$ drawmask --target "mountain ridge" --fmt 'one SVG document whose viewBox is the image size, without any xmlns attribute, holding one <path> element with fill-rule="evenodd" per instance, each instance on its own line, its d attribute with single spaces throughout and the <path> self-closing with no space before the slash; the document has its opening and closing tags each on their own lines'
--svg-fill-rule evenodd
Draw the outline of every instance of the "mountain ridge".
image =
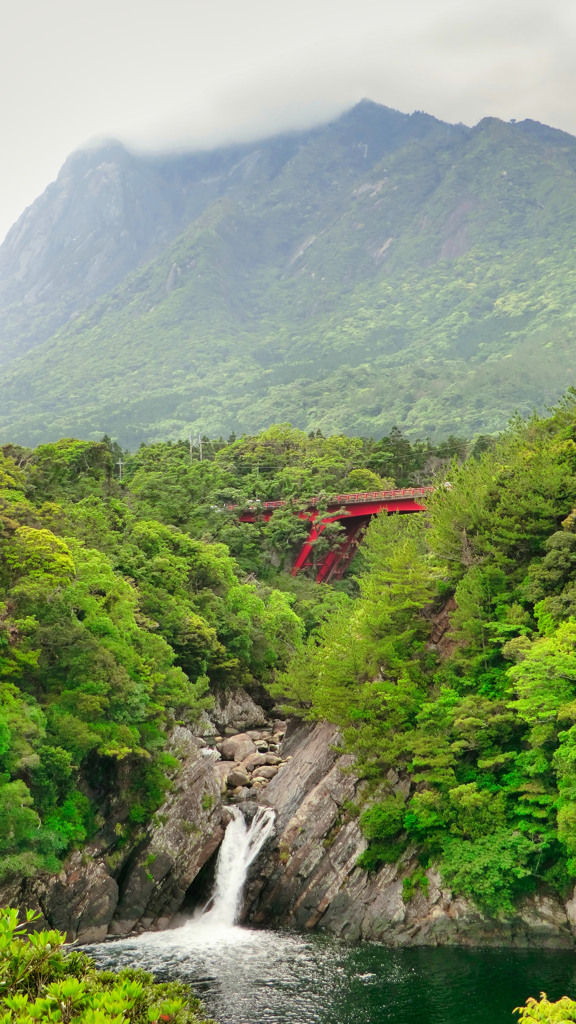
<svg viewBox="0 0 576 1024">
<path fill-rule="evenodd" d="M 328 125 L 213 151 L 142 159 L 121 147 L 113 173 L 98 151 L 73 155 L 63 167 L 58 206 L 52 186 L 23 216 L 0 249 L 0 358 L 5 366 L 0 388 L 0 437 L 31 443 L 68 433 L 83 437 L 112 433 L 126 444 L 198 431 L 215 434 L 258 430 L 273 420 L 289 419 L 300 427 L 382 435 L 396 422 L 410 434 L 495 431 L 515 412 L 554 403 L 575 370 L 572 322 L 576 293 L 569 257 L 576 240 L 576 138 L 533 121 L 512 124 L 487 117 L 472 128 L 447 124 L 420 112 L 408 115 L 364 101 Z M 35 246 L 34 211 L 56 214 L 68 201 L 73 209 L 88 195 L 83 232 L 74 225 L 51 241 L 52 251 Z M 70 172 L 85 167 L 80 190 L 72 188 Z M 59 244 L 60 277 L 51 267 Z M 108 223 L 122 226 L 111 238 Z M 129 168 L 122 179 L 119 162 Z"/>
</svg>

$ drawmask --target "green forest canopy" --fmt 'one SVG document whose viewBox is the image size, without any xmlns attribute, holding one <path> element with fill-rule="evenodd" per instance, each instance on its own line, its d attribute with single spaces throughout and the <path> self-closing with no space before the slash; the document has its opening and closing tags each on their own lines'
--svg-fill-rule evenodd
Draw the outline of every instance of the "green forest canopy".
<svg viewBox="0 0 576 1024">
<path fill-rule="evenodd" d="M 356 754 L 370 796 L 359 820 L 370 843 L 361 863 L 369 870 L 397 857 L 411 844 L 416 844 L 423 865 L 439 864 L 445 883 L 492 915 L 512 914 L 515 899 L 543 884 L 565 894 L 576 878 L 576 792 L 574 788 L 576 734 L 576 402 L 572 394 L 549 419 L 515 423 L 494 449 L 451 469 L 451 488 L 438 487 L 431 497 L 427 516 L 377 517 L 367 533 L 359 598 L 343 598 L 272 687 L 292 711 L 309 718 L 327 718 L 341 726 L 347 747 Z M 385 780 L 390 767 L 411 779 L 411 794 L 405 802 Z M 448 631 L 436 635 L 438 623 L 449 610 Z"/>
<path fill-rule="evenodd" d="M 242 523 L 226 506 L 274 496 L 290 499 L 351 487 L 378 487 L 390 484 L 389 472 L 425 474 L 447 457 L 452 446 L 411 445 L 396 431 L 385 444 L 344 437 L 308 436 L 284 423 L 256 436 L 204 443 L 202 453 L 185 442 L 143 446 L 131 456 L 107 440 L 90 442 L 68 439 L 30 449 L 8 445 L 0 453 L 0 807 L 0 878 L 57 869 L 66 851 L 97 833 L 113 811 L 118 821 L 118 845 L 133 839 L 162 801 L 177 763 L 166 749 L 168 733 L 175 722 L 194 722 L 218 689 L 235 686 L 256 687 L 271 682 L 340 595 L 305 578 L 294 580 L 281 569 L 309 528 L 293 514 L 292 504 L 268 523 Z"/>
</svg>

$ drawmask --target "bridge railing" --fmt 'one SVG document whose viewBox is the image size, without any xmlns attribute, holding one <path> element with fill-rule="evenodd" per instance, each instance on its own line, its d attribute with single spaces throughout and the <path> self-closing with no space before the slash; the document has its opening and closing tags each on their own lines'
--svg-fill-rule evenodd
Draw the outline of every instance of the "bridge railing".
<svg viewBox="0 0 576 1024">
<path fill-rule="evenodd" d="M 330 497 L 327 501 L 327 505 L 363 503 L 384 500 L 392 500 L 406 498 L 423 497 L 428 493 L 434 490 L 433 486 L 424 486 L 426 487 L 414 488 L 396 489 L 374 492 L 359 492 L 337 495 Z M 311 499 L 311 502 L 317 503 L 317 499 Z"/>
<path fill-rule="evenodd" d="M 434 486 L 424 486 L 417 488 L 393 489 L 374 492 L 356 492 L 325 497 L 318 496 L 301 500 L 308 507 L 314 507 L 324 502 L 328 507 L 386 500 L 393 500 L 412 499 L 425 496 L 434 490 Z M 246 505 L 230 505 L 224 506 L 230 511 L 241 508 L 256 511 L 265 511 L 285 507 L 288 503 L 288 499 L 263 502 L 257 499 L 246 501 Z"/>
</svg>

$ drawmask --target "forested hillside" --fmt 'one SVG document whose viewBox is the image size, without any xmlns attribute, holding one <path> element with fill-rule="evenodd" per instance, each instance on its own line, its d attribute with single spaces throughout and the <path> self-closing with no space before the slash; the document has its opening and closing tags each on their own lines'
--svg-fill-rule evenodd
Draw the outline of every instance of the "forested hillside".
<svg viewBox="0 0 576 1024">
<path fill-rule="evenodd" d="M 282 569 L 309 526 L 294 516 L 292 505 L 268 523 L 241 523 L 231 505 L 242 507 L 260 497 L 298 498 L 348 487 L 383 486 L 391 478 L 380 473 L 429 473 L 464 442 L 433 449 L 427 444 L 411 445 L 397 433 L 384 444 L 343 437 L 308 436 L 284 424 L 255 437 L 203 443 L 202 452 L 186 443 L 158 443 L 127 455 L 110 442 L 62 441 L 29 449 L 7 444 L 0 455 L 0 851 L 0 880 L 57 868 L 64 853 L 90 838 L 113 816 L 120 846 L 135 838 L 162 801 L 177 763 L 166 751 L 167 735 L 176 722 L 193 724 L 217 693 L 241 687 L 257 693 L 287 661 L 340 595 L 305 578 L 295 580 Z"/>
<path fill-rule="evenodd" d="M 576 296 L 572 256 L 576 242 L 576 139 L 531 121 L 514 124 L 487 118 L 473 128 L 448 125 L 420 112 L 409 116 L 365 101 L 331 124 L 310 131 L 203 154 L 142 158 L 115 144 L 72 156 L 58 179 L 13 228 L 0 250 L 0 440 L 36 444 L 65 435 L 96 439 L 106 432 L 125 445 L 197 434 L 256 433 L 273 421 L 289 420 L 301 429 L 380 437 L 397 425 L 412 438 L 498 432 L 516 410 L 527 415 L 554 403 L 575 373 L 573 319 Z"/>
<path fill-rule="evenodd" d="M 110 815 L 115 816 L 118 845 L 135 836 L 163 800 L 177 762 L 165 752 L 167 733 L 177 722 L 193 724 L 218 688 L 262 686 L 301 641 L 303 627 L 285 595 L 253 579 L 249 581 L 223 544 L 205 541 L 152 516 L 155 474 L 135 465 L 133 493 L 112 480 L 113 454 L 106 443 L 67 441 L 30 451 L 7 446 L 0 460 L 0 862 L 0 880 L 57 869 L 64 853 L 96 833 Z M 197 464 L 197 487 L 210 477 L 211 464 Z"/>
<path fill-rule="evenodd" d="M 357 816 L 370 844 L 360 863 L 370 872 L 416 845 L 422 866 L 404 883 L 406 900 L 428 885 L 425 867 L 439 865 L 444 882 L 456 894 L 471 898 L 487 915 L 511 915 L 518 898 L 540 887 L 568 896 L 576 877 L 576 794 L 574 788 L 576 734 L 576 399 L 573 392 L 549 419 L 515 423 L 495 448 L 450 469 L 450 486 L 439 486 L 431 497 L 427 516 L 379 517 L 368 530 L 364 555 L 367 567 L 357 599 L 344 596 L 272 687 L 296 714 L 337 723 L 365 778 L 364 799 L 346 812 Z M 409 783 L 402 792 L 392 786 L 390 769 Z"/>
</svg>

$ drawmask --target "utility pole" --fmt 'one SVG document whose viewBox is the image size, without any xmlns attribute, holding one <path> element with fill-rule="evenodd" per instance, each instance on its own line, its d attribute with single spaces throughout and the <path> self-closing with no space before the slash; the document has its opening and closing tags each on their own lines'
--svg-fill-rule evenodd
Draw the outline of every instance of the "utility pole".
<svg viewBox="0 0 576 1024">
<path fill-rule="evenodd" d="M 121 458 L 120 459 L 116 464 L 119 468 L 119 482 L 122 482 L 123 461 Z"/>
<path fill-rule="evenodd" d="M 192 463 L 193 459 L 193 436 L 191 432 L 189 435 L 189 446 L 190 460 Z"/>
<path fill-rule="evenodd" d="M 202 439 L 200 435 L 198 435 L 198 442 L 200 459 L 201 463 L 203 460 Z"/>
</svg>

